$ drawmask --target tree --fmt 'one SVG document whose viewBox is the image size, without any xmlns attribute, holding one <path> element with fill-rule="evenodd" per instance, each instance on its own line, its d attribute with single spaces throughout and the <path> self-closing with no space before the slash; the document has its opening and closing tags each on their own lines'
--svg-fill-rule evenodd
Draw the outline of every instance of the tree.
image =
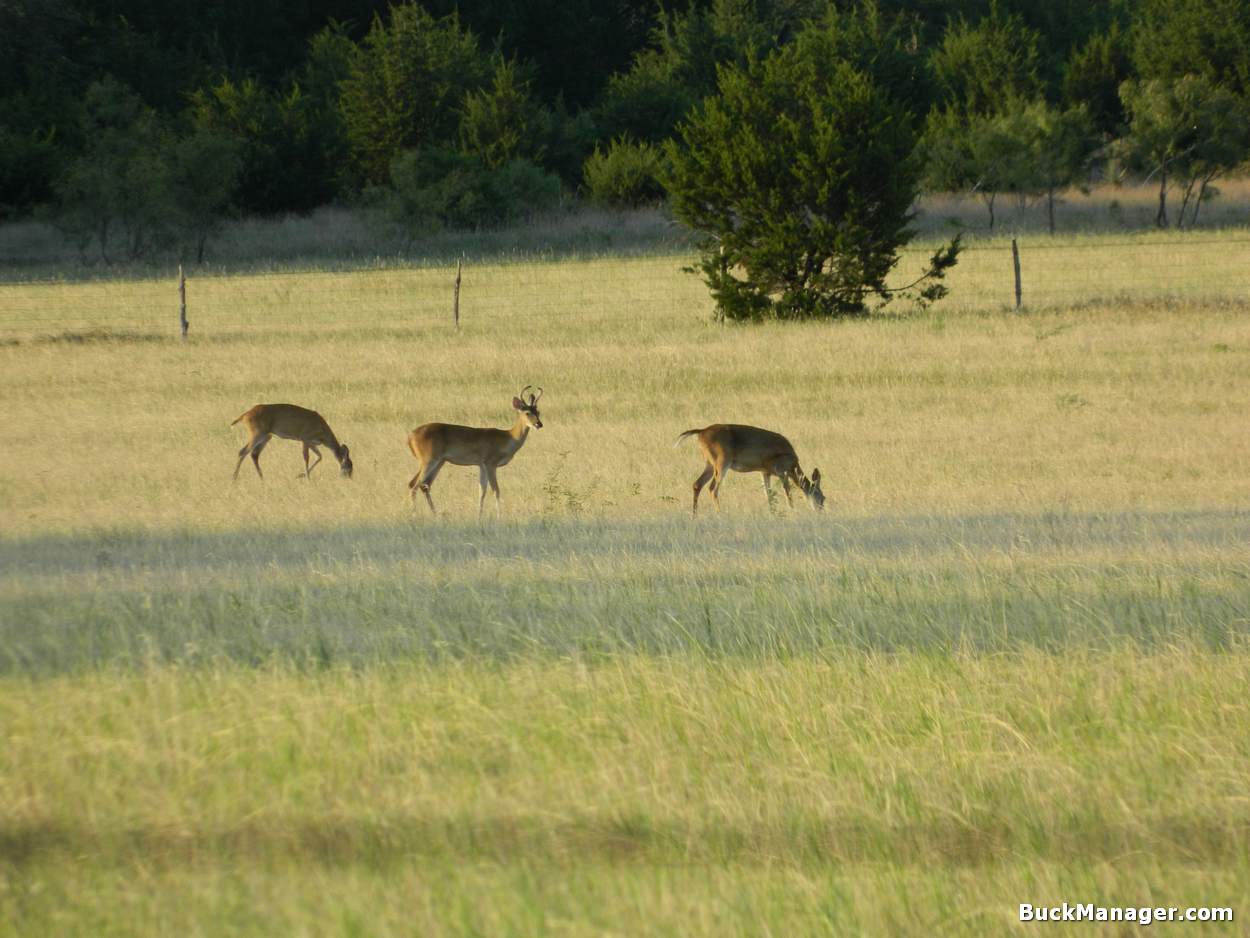
<svg viewBox="0 0 1250 938">
<path fill-rule="evenodd" d="M 171 199 L 160 161 L 162 130 L 155 115 L 133 92 L 115 80 L 107 79 L 89 86 L 84 101 L 83 133 L 90 142 L 84 154 L 72 161 L 55 185 L 61 208 L 59 224 L 78 239 L 83 251 L 94 239 L 104 261 L 111 264 L 110 247 L 120 236 L 126 256 L 133 260 L 145 254 L 168 221 Z"/>
<path fill-rule="evenodd" d="M 1017 16 L 1002 16 L 995 5 L 990 16 L 973 25 L 962 19 L 948 27 L 940 45 L 930 55 L 929 62 L 944 106 L 956 108 L 968 114 L 987 114 L 999 112 L 1007 101 L 1036 98 L 1042 91 L 1038 70 L 1037 34 L 1026 27 Z"/>
<path fill-rule="evenodd" d="M 1021 192 L 1028 158 L 1028 142 L 1011 119 L 988 113 L 966 113 L 953 107 L 930 112 L 920 149 L 925 167 L 923 178 L 925 188 L 930 191 L 965 191 L 976 195 L 987 209 L 989 230 L 993 232 L 996 222 L 995 209 L 998 197 L 1004 193 Z"/>
<path fill-rule="evenodd" d="M 1250 95 L 1250 6 L 1242 0 L 1140 0 L 1140 10 L 1130 34 L 1130 42 L 1137 75 L 1143 80 L 1161 79 L 1176 80 L 1191 74 L 1201 75 L 1214 85 L 1220 85 L 1240 95 Z"/>
<path fill-rule="evenodd" d="M 381 184 L 387 180 L 393 160 L 404 151 L 425 146 L 444 146 L 454 139 L 465 94 L 484 85 L 490 73 L 489 60 L 479 49 L 474 35 L 461 27 L 456 13 L 437 19 L 420 7 L 411 3 L 391 8 L 389 25 L 377 18 L 353 57 L 349 75 L 342 85 L 341 106 L 354 161 L 365 182 Z"/>
<path fill-rule="evenodd" d="M 465 95 L 459 129 L 461 151 L 476 155 L 487 168 L 498 168 L 515 159 L 524 158 L 537 162 L 543 157 L 543 148 L 540 131 L 548 121 L 529 91 L 530 81 L 514 61 L 501 60 L 497 65 L 490 88 L 469 92 Z"/>
<path fill-rule="evenodd" d="M 1056 192 L 1080 182 L 1099 146 L 1094 125 L 1083 106 L 1061 110 L 1039 100 L 1028 104 L 1020 114 L 1027 146 L 1028 157 L 1023 187 L 1029 192 L 1043 196 L 1046 201 L 1049 234 L 1055 234 L 1055 218 L 1054 209 Z"/>
<path fill-rule="evenodd" d="M 667 182 L 676 216 L 700 234 L 701 270 L 722 315 L 734 319 L 825 317 L 863 313 L 870 295 L 886 301 L 894 294 L 884 281 L 897 262 L 897 252 L 913 235 L 907 226 L 918 187 L 919 165 L 913 154 L 917 137 L 909 111 L 843 55 L 845 37 L 830 23 L 804 30 L 794 42 L 743 68 L 722 68 L 718 92 L 679 128 L 680 139 L 665 146 L 672 168 Z M 946 291 L 936 280 L 956 260 L 958 241 L 935 254 L 929 273 L 935 280 L 918 296 L 923 302 L 938 298 Z"/>
<path fill-rule="evenodd" d="M 185 237 L 193 248 L 197 263 L 202 263 L 208 238 L 219 231 L 234 199 L 242 166 L 241 144 L 235 139 L 199 128 L 184 136 L 170 140 L 163 148 L 161 155 L 161 169 L 166 181 L 171 202 L 170 217 L 172 226 Z"/>
<path fill-rule="evenodd" d="M 337 190 L 339 167 L 334 160 L 344 152 L 340 126 L 328 115 L 325 101 L 304 92 L 299 84 L 292 84 L 284 91 L 271 91 L 252 79 L 236 82 L 226 78 L 192 95 L 191 118 L 197 128 L 237 142 L 241 156 L 238 199 L 249 211 L 263 214 L 307 211 L 327 202 Z"/>
<path fill-rule="evenodd" d="M 1119 94 L 1120 85 L 1133 74 L 1126 37 L 1115 23 L 1108 31 L 1092 36 L 1084 46 L 1073 53 L 1066 65 L 1063 81 L 1063 97 L 1071 106 L 1083 105 L 1097 130 L 1108 140 L 1118 136 L 1124 128 L 1125 118 L 1123 104 Z"/>
<path fill-rule="evenodd" d="M 1186 210 L 1192 207 L 1191 225 L 1212 180 L 1245 160 L 1250 143 L 1246 102 L 1241 97 L 1199 75 L 1189 75 L 1177 80 L 1157 79 L 1125 82 L 1120 91 L 1130 117 L 1128 135 L 1120 141 L 1120 153 L 1128 166 L 1158 177 L 1159 189 L 1156 225 L 1161 228 L 1168 226 L 1166 195 L 1170 185 L 1179 182 L 1183 196 L 1182 207 L 1175 226 L 1184 227 Z"/>
</svg>

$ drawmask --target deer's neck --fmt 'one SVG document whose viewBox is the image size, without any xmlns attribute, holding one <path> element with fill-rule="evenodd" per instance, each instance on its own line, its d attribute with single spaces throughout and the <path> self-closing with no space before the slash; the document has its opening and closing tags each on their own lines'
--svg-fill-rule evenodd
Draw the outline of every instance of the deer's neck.
<svg viewBox="0 0 1250 938">
<path fill-rule="evenodd" d="M 530 427 L 523 414 L 519 413 L 513 425 L 509 431 L 510 436 L 514 442 L 512 448 L 513 452 L 519 449 L 524 443 L 530 430 Z"/>
<path fill-rule="evenodd" d="M 323 434 L 324 443 L 330 448 L 332 455 L 337 455 L 340 448 L 340 444 L 335 435 L 327 426 Z"/>
</svg>

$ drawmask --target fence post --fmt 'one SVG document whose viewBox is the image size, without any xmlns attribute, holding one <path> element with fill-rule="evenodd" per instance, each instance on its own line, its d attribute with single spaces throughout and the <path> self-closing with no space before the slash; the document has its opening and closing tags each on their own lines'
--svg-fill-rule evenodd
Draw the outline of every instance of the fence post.
<svg viewBox="0 0 1250 938">
<path fill-rule="evenodd" d="M 459 330 L 459 298 L 461 282 L 462 259 L 458 259 L 457 264 L 457 273 L 454 286 L 453 301 L 453 314 L 454 324 L 457 331 Z"/>
<path fill-rule="evenodd" d="M 1016 239 L 1014 237 L 1011 242 L 1014 273 L 1015 295 L 1015 308 L 1017 311 L 1021 308 L 1022 296 L 1021 271 L 1018 247 Z"/>
<path fill-rule="evenodd" d="M 184 341 L 187 337 L 189 325 L 186 313 L 186 285 L 184 273 L 181 263 L 178 268 L 179 280 L 179 291 L 180 305 L 179 318 L 181 337 Z"/>
</svg>

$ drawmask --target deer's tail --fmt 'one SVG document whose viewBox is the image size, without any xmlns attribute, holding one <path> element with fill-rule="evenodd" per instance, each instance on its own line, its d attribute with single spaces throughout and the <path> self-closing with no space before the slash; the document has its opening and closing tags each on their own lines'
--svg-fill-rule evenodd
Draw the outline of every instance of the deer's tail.
<svg viewBox="0 0 1250 938">
<path fill-rule="evenodd" d="M 253 406 L 243 413 L 238 416 L 235 420 L 231 422 L 231 426 L 235 425 L 247 418 L 258 414 L 264 409 L 264 405 L 258 405 Z"/>
<path fill-rule="evenodd" d="M 689 437 L 697 435 L 705 428 L 697 428 L 695 429 L 687 430 L 679 435 L 672 446 L 676 447 Z"/>
</svg>

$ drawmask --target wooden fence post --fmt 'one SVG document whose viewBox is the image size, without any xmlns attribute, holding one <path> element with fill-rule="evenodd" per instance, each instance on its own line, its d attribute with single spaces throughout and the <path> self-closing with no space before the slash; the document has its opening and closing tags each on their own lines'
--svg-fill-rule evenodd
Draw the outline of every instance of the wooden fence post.
<svg viewBox="0 0 1250 938">
<path fill-rule="evenodd" d="M 1014 237 L 1011 242 L 1014 273 L 1015 295 L 1015 308 L 1017 311 L 1021 308 L 1022 296 L 1021 271 L 1018 247 L 1016 239 Z"/>
<path fill-rule="evenodd" d="M 453 314 L 454 324 L 457 331 L 459 330 L 459 298 L 461 282 L 462 263 L 462 259 L 458 259 L 457 264 L 457 273 L 454 286 L 453 303 Z"/>
<path fill-rule="evenodd" d="M 179 318 L 181 337 L 185 342 L 187 337 L 189 325 L 186 313 L 186 283 L 182 265 L 180 264 L 178 269 L 179 277 L 179 288 L 180 305 Z"/>
</svg>

